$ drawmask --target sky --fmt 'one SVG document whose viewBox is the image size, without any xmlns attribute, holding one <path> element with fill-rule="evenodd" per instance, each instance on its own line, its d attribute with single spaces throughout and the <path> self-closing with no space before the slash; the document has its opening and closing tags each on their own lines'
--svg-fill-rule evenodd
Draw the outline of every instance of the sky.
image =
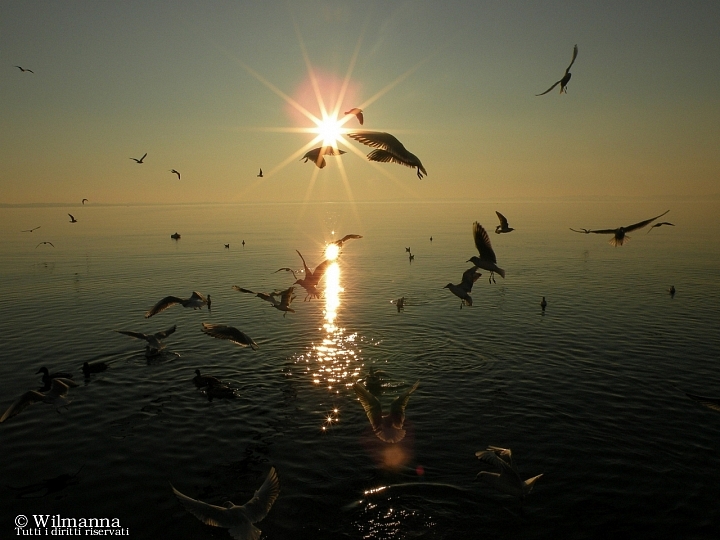
<svg viewBox="0 0 720 540">
<path fill-rule="evenodd" d="M 137 204 L 212 202 L 378 201 L 525 199 L 704 199 L 720 197 L 720 42 L 717 31 L 720 3 L 713 1 L 413 1 L 383 2 L 361 1 L 184 1 L 124 2 L 8 0 L 0 4 L 0 204 L 60 203 Z M 328 157 L 324 170 L 299 160 L 315 135 L 302 131 L 316 125 L 297 108 L 322 117 L 314 80 L 327 111 L 363 106 L 365 125 L 349 118 L 343 128 L 390 132 L 421 160 L 429 175 L 420 180 L 412 169 L 395 164 L 371 163 L 364 157 L 371 149 L 347 138 L 342 157 Z M 579 48 L 567 94 L 537 95 L 563 76 L 576 43 Z M 147 152 L 143 165 L 132 161 Z"/>
</svg>

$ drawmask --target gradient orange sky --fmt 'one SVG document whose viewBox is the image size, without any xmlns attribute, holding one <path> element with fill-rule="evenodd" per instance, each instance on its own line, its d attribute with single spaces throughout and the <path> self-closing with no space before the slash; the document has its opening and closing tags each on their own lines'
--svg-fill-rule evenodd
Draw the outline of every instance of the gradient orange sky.
<svg viewBox="0 0 720 540">
<path fill-rule="evenodd" d="M 75 202 L 87 197 L 92 204 L 263 201 L 342 201 L 529 198 L 539 197 L 703 199 L 720 196 L 720 52 L 717 29 L 719 2 L 435 2 L 431 1 L 383 2 L 37 2 L 4 2 L 0 17 L 0 204 Z M 341 111 L 379 97 L 365 107 L 365 129 L 391 132 L 422 160 L 429 176 L 419 181 L 412 169 L 393 164 L 373 164 L 352 152 L 330 159 L 322 172 L 296 158 L 280 166 L 313 138 L 295 129 L 313 125 L 279 94 L 285 95 L 320 115 L 304 51 L 329 109 L 353 66 Z M 579 49 L 567 95 L 534 96 L 562 77 L 577 42 Z M 149 154 L 141 166 L 128 158 Z M 364 156 L 371 149 L 350 141 Z M 255 178 L 260 166 L 267 173 L 264 179 Z M 361 128 L 352 119 L 344 127 Z M 183 173 L 180 181 L 169 169 Z M 35 71 L 22 73 L 15 65 Z"/>
</svg>

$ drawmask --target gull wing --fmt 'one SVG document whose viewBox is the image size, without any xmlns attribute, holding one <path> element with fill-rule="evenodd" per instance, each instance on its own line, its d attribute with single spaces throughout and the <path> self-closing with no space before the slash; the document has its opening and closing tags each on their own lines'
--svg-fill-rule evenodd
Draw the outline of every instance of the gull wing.
<svg viewBox="0 0 720 540">
<path fill-rule="evenodd" d="M 191 498 L 181 493 L 171 484 L 174 493 L 180 502 L 187 510 L 204 523 L 212 526 L 229 528 L 236 524 L 229 521 L 228 510 L 224 508 L 202 502 Z"/>
<path fill-rule="evenodd" d="M 243 347 L 250 346 L 253 350 L 257 350 L 259 347 L 248 335 L 234 327 L 224 325 L 207 323 L 202 323 L 202 331 L 208 335 L 220 339 L 225 339 Z"/>
<path fill-rule="evenodd" d="M 577 233 L 581 233 L 586 234 L 592 232 L 591 230 L 587 229 L 577 230 L 572 228 L 568 228 L 572 231 Z"/>
<path fill-rule="evenodd" d="M 390 162 L 403 165 L 412 168 L 419 166 L 415 163 L 411 163 L 406 159 L 395 154 L 389 151 L 382 149 L 378 149 L 370 152 L 367 156 L 368 160 L 372 161 L 381 162 Z"/>
<path fill-rule="evenodd" d="M 32 390 L 26 392 L 15 401 L 5 412 L 0 419 L 0 423 L 1 423 L 18 414 L 31 404 L 36 402 L 43 401 L 45 397 L 42 393 Z"/>
<path fill-rule="evenodd" d="M 358 108 L 353 108 L 343 113 L 345 115 L 355 115 L 359 121 L 360 125 L 363 125 L 364 121 L 363 113 L 362 109 Z"/>
<path fill-rule="evenodd" d="M 419 380 L 412 387 L 398 397 L 391 403 L 390 412 L 390 419 L 394 428 L 399 429 L 403 427 L 405 416 L 405 409 L 409 400 L 410 395 L 419 387 Z"/>
<path fill-rule="evenodd" d="M 147 153 L 145 153 L 140 159 L 141 163 L 144 160 L 147 155 Z"/>
<path fill-rule="evenodd" d="M 477 458 L 493 467 L 501 473 L 501 475 L 507 472 L 511 472 L 516 476 L 518 475 L 508 462 L 503 459 L 501 459 L 495 451 L 490 449 L 483 451 L 479 451 L 475 454 Z"/>
<path fill-rule="evenodd" d="M 45 400 L 49 399 L 51 400 L 60 399 L 64 399 L 68 393 L 69 387 L 76 387 L 79 385 L 70 379 L 62 378 L 54 378 L 51 382 L 51 386 L 49 391 L 45 395 Z"/>
<path fill-rule="evenodd" d="M 388 133 L 382 132 L 367 131 L 363 132 L 349 133 L 348 136 L 357 141 L 368 146 L 385 150 L 396 155 L 400 155 L 407 152 L 403 144 L 395 137 Z"/>
<path fill-rule="evenodd" d="M 292 301 L 294 297 L 292 296 L 294 289 L 292 286 L 285 290 L 281 292 L 281 299 L 280 304 L 281 306 L 289 309 L 289 306 Z"/>
<path fill-rule="evenodd" d="M 501 447 L 488 446 L 487 450 L 494 452 L 497 456 L 508 464 L 513 470 L 517 472 L 517 470 L 512 457 L 512 453 L 511 449 L 499 448 Z"/>
<path fill-rule="evenodd" d="M 148 318 L 167 309 L 176 304 L 181 303 L 185 300 L 174 296 L 167 296 L 161 300 L 145 313 L 145 318 Z"/>
<path fill-rule="evenodd" d="M 498 217 L 503 228 L 507 228 L 508 226 L 508 221 L 502 214 L 497 211 L 496 212 L 496 213 Z"/>
<path fill-rule="evenodd" d="M 470 293 L 472 289 L 474 283 L 478 280 L 482 273 L 477 272 L 478 268 L 477 266 L 473 266 L 464 272 L 462 276 L 462 282 L 457 286 Z"/>
<path fill-rule="evenodd" d="M 341 247 L 343 243 L 351 239 L 361 239 L 363 235 L 353 234 L 347 234 L 349 235 L 345 235 L 342 239 L 334 241 L 333 243 Z"/>
<path fill-rule="evenodd" d="M 346 153 L 346 151 L 341 151 L 343 150 L 336 149 L 331 146 L 325 146 L 320 148 L 320 151 L 321 155 L 338 156 Z"/>
<path fill-rule="evenodd" d="M 331 263 L 331 260 L 325 260 L 317 266 L 312 274 L 311 273 L 313 280 L 317 283 L 323 277 L 328 267 Z"/>
<path fill-rule="evenodd" d="M 288 267 L 283 267 L 274 272 L 275 273 L 277 273 L 281 271 L 287 271 L 292 273 L 294 278 L 297 280 L 297 277 L 293 269 L 292 269 Z"/>
<path fill-rule="evenodd" d="M 382 409 L 379 400 L 367 390 L 364 386 L 359 383 L 355 383 L 353 386 L 355 393 L 364 409 L 374 431 L 377 431 L 382 428 Z"/>
<path fill-rule="evenodd" d="M 177 328 L 175 324 L 174 326 L 164 331 L 158 332 L 154 334 L 154 337 L 158 340 L 164 339 L 175 332 Z"/>
<path fill-rule="evenodd" d="M 669 210 L 653 218 L 648 219 L 626 227 L 624 227 L 625 232 L 630 232 L 644 227 L 653 221 L 661 217 L 669 212 Z"/>
<path fill-rule="evenodd" d="M 704 397 L 689 393 L 686 393 L 687 396 L 697 402 L 704 406 L 717 411 L 720 411 L 720 398 Z"/>
<path fill-rule="evenodd" d="M 143 340 L 148 340 L 149 336 L 145 334 L 137 332 L 127 331 L 117 331 L 116 329 L 116 332 L 132 337 Z"/>
<path fill-rule="evenodd" d="M 574 62 L 577 57 L 578 53 L 578 50 L 577 43 L 574 47 L 572 59 L 570 64 L 566 70 L 565 73 L 567 75 Z"/>
<path fill-rule="evenodd" d="M 308 268 L 303 256 L 302 255 L 299 251 L 300 250 L 296 250 L 296 251 L 301 258 L 302 261 L 304 266 L 304 270 L 306 278 L 313 275 L 309 268 Z"/>
<path fill-rule="evenodd" d="M 202 294 L 194 290 L 191 296 L 191 299 L 198 299 L 204 302 L 208 302 L 207 301 L 206 297 Z"/>
<path fill-rule="evenodd" d="M 255 492 L 253 498 L 240 508 L 244 509 L 245 514 L 251 523 L 255 523 L 260 521 L 265 518 L 278 496 L 279 496 L 280 488 L 278 477 L 275 468 L 272 467 L 262 486 Z"/>
<path fill-rule="evenodd" d="M 473 238 L 481 259 L 496 263 L 496 256 L 492 247 L 490 239 L 485 229 L 477 222 L 473 222 Z"/>
<path fill-rule="evenodd" d="M 255 295 L 259 293 L 257 293 L 251 290 L 239 287 L 239 286 L 234 285 L 233 287 L 232 285 L 232 289 L 237 291 L 240 292 L 247 293 Z"/>
<path fill-rule="evenodd" d="M 616 234 L 618 231 L 618 229 L 604 229 L 602 230 L 589 230 L 589 232 L 599 234 Z"/>
<path fill-rule="evenodd" d="M 550 87 L 549 89 L 542 93 L 538 94 L 535 95 L 537 96 L 541 96 L 546 94 L 553 90 L 559 83 L 560 85 L 561 80 L 559 80 Z"/>
<path fill-rule="evenodd" d="M 322 147 L 318 147 L 307 152 L 301 159 L 305 159 L 305 163 L 306 162 L 311 159 L 318 167 L 322 169 L 326 166 L 326 162 L 323 156 Z"/>
</svg>

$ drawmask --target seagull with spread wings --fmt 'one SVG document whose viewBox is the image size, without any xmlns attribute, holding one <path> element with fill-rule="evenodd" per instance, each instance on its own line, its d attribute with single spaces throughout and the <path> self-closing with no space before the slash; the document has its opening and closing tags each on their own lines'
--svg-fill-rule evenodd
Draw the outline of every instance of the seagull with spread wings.
<svg viewBox="0 0 720 540">
<path fill-rule="evenodd" d="M 280 488 L 278 477 L 274 467 L 271 467 L 268 475 L 262 485 L 248 502 L 241 506 L 236 505 L 229 501 L 225 502 L 222 507 L 216 506 L 193 499 L 183 494 L 171 485 L 174 493 L 185 509 L 191 513 L 206 525 L 225 528 L 229 529 L 230 536 L 236 540 L 259 540 L 262 531 L 253 525 L 266 517 L 279 494 Z"/>
<path fill-rule="evenodd" d="M 31 229 L 19 231 L 22 232 L 33 232 L 33 231 L 38 229 L 42 226 L 37 226 L 39 227 L 35 227 Z"/>
<path fill-rule="evenodd" d="M 209 336 L 220 339 L 224 339 L 243 347 L 249 346 L 254 350 L 260 349 L 255 341 L 248 335 L 236 328 L 229 326 L 218 324 L 202 323 L 202 331 Z"/>
<path fill-rule="evenodd" d="M 473 285 L 482 274 L 477 272 L 478 268 L 477 266 L 473 266 L 465 271 L 463 274 L 461 283 L 456 285 L 449 283 L 443 288 L 447 288 L 456 296 L 461 299 L 461 303 L 460 308 L 462 309 L 463 305 L 472 306 L 472 298 L 470 295 Z"/>
<path fill-rule="evenodd" d="M 200 309 L 207 304 L 210 297 L 206 298 L 201 293 L 194 291 L 188 300 L 173 296 L 168 296 L 162 299 L 158 302 L 149 310 L 145 314 L 145 318 L 149 318 L 156 314 L 161 312 L 176 304 L 181 304 L 183 307 L 196 309 Z"/>
<path fill-rule="evenodd" d="M 77 223 L 77 219 L 71 214 L 68 213 L 68 215 L 70 218 L 70 223 Z"/>
<path fill-rule="evenodd" d="M 146 349 L 146 353 L 151 356 L 158 354 L 164 347 L 164 344 L 160 341 L 166 338 L 175 332 L 177 327 L 175 325 L 167 330 L 148 335 L 143 333 L 128 331 L 122 331 L 116 330 L 118 333 L 142 340 L 147 341 Z"/>
<path fill-rule="evenodd" d="M 669 212 L 669 210 L 655 217 L 624 227 L 619 227 L 615 229 L 589 230 L 591 233 L 600 234 L 612 234 L 613 238 L 608 242 L 615 247 L 621 246 L 631 238 L 626 233 L 645 227 L 653 221 L 663 216 Z"/>
<path fill-rule="evenodd" d="M 570 64 L 566 70 L 564 76 L 558 81 L 552 85 L 549 89 L 542 93 L 535 96 L 540 96 L 544 95 L 548 93 L 552 90 L 560 83 L 560 93 L 567 93 L 567 85 L 571 77 L 570 69 L 572 66 L 576 58 L 578 53 L 578 48 L 576 44 L 574 47 L 572 59 Z"/>
<path fill-rule="evenodd" d="M 35 73 L 32 70 L 24 68 L 18 65 L 13 66 L 16 67 L 22 71 L 20 72 L 24 72 Z"/>
<path fill-rule="evenodd" d="M 362 109 L 358 108 L 351 108 L 350 110 L 343 113 L 344 115 L 348 116 L 352 115 L 356 116 L 361 126 L 364 122 L 364 118 Z"/>
<path fill-rule="evenodd" d="M 420 160 L 417 156 L 408 151 L 400 141 L 389 133 L 382 132 L 364 131 L 366 132 L 348 133 L 349 137 L 361 143 L 376 149 L 369 153 L 367 157 L 370 161 L 383 162 L 391 162 L 403 165 L 412 168 L 416 168 L 418 178 L 422 179 L 427 173 Z"/>
<path fill-rule="evenodd" d="M 294 309 L 290 308 L 290 305 L 295 296 L 293 295 L 294 287 L 290 287 L 283 291 L 274 291 L 271 293 L 257 292 L 236 286 L 231 287 L 236 291 L 240 292 L 252 294 L 270 303 L 275 308 L 284 312 L 283 317 L 285 317 L 288 312 L 296 313 Z M 279 301 L 276 296 L 281 296 Z"/>
<path fill-rule="evenodd" d="M 139 164 L 143 164 L 144 162 L 144 160 L 147 155 L 147 153 L 146 153 L 139 159 L 130 157 L 132 158 L 129 158 L 135 161 L 135 162 Z"/>
<path fill-rule="evenodd" d="M 331 242 L 331 243 L 336 245 L 340 248 L 342 248 L 344 243 L 351 239 L 360 239 L 364 237 L 362 235 L 354 234 L 349 234 L 347 235 L 346 235 L 341 239 Z"/>
<path fill-rule="evenodd" d="M 496 226 L 495 233 L 499 234 L 502 233 L 508 233 L 516 229 L 509 227 L 508 221 L 505 216 L 500 213 L 496 211 L 496 213 L 500 221 L 500 225 Z"/>
<path fill-rule="evenodd" d="M 375 435 L 381 440 L 388 443 L 397 443 L 404 439 L 406 431 L 403 427 L 405 419 L 405 409 L 409 400 L 410 395 L 419 387 L 419 380 L 412 387 L 401 394 L 392 402 L 389 413 L 385 415 L 382 414 L 382 408 L 378 399 L 364 386 L 359 383 L 353 384 L 353 389 L 365 411 Z"/>
<path fill-rule="evenodd" d="M 321 294 L 317 287 L 321 278 L 323 277 L 328 267 L 332 261 L 326 260 L 322 262 L 311 271 L 307 265 L 301 253 L 297 249 L 296 251 L 302 260 L 304 267 L 304 278 L 296 279 L 295 283 L 303 287 L 306 291 L 305 301 L 312 300 L 312 298 L 319 298 Z"/>
<path fill-rule="evenodd" d="M 495 468 L 498 472 L 492 472 L 482 471 L 477 474 L 476 479 L 482 481 L 497 490 L 502 492 L 519 498 L 521 502 L 532 490 L 535 482 L 544 475 L 541 474 L 523 481 L 520 477 L 513 460 L 511 450 L 492 446 L 488 446 L 487 450 L 476 452 L 476 457 L 485 463 Z"/>
<path fill-rule="evenodd" d="M 655 224 L 648 230 L 647 234 L 653 230 L 654 228 L 662 226 L 662 225 L 675 226 L 673 223 L 667 222 L 660 222 L 656 224 Z"/>
<path fill-rule="evenodd" d="M 170 172 L 177 175 L 178 179 L 181 180 L 181 174 L 176 169 L 172 169 L 168 172 Z"/>
<path fill-rule="evenodd" d="M 325 155 L 330 156 L 337 156 L 347 153 L 339 149 L 335 149 L 331 146 L 324 146 L 309 150 L 300 160 L 304 159 L 306 164 L 310 159 L 320 169 L 324 168 L 327 164 L 324 158 Z"/>
<path fill-rule="evenodd" d="M 58 409 L 63 406 L 67 406 L 71 401 L 68 397 L 68 388 L 77 386 L 79 385 L 70 379 L 62 378 L 54 378 L 51 382 L 49 390 L 44 393 L 39 391 L 31 390 L 26 392 L 15 401 L 5 412 L 0 419 L 0 423 L 2 423 L 18 414 L 33 403 L 42 402 L 53 405 Z"/>
<path fill-rule="evenodd" d="M 571 231 L 579 233 L 589 234 L 591 231 L 590 229 L 586 229 L 582 228 L 579 230 L 575 230 L 577 229 L 570 228 Z"/>
<path fill-rule="evenodd" d="M 36 246 L 36 250 L 40 245 L 46 244 L 51 246 L 52 247 L 56 247 L 51 242 L 43 241 L 45 242 L 41 242 Z"/>
<path fill-rule="evenodd" d="M 494 273 L 496 272 L 505 278 L 505 271 L 497 266 L 497 260 L 496 255 L 492 247 L 489 236 L 480 223 L 474 221 L 473 226 L 473 236 L 476 247 L 479 252 L 480 257 L 474 256 L 465 262 L 471 262 L 476 266 L 491 272 L 489 281 L 495 282 Z"/>
</svg>

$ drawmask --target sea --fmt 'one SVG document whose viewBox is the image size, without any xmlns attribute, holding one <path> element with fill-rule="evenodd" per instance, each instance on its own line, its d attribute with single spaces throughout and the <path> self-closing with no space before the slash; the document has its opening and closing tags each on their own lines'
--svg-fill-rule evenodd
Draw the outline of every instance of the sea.
<svg viewBox="0 0 720 540">
<path fill-rule="evenodd" d="M 0 413 L 41 384 L 40 367 L 74 375 L 66 406 L 36 403 L 1 424 L 0 539 L 36 534 L 90 535 L 79 519 L 107 519 L 104 529 L 128 538 L 230 539 L 229 530 L 204 524 L 181 505 L 171 488 L 211 505 L 248 502 L 273 466 L 279 477 L 280 495 L 258 527 L 265 539 L 720 539 L 720 413 L 689 399 L 686 392 L 720 399 L 720 200 L 550 200 L 259 204 L 6 206 L 0 209 Z M 405 408 L 405 439 L 393 445 L 377 438 L 352 387 L 372 370 L 383 372 L 382 409 L 419 381 Z M 321 298 L 310 298 L 295 284 L 292 312 L 284 313 L 259 297 L 234 290 L 233 286 L 266 293 L 289 288 L 302 274 L 301 253 L 311 270 L 326 260 L 326 246 L 350 233 L 363 237 L 346 241 L 320 282 Z M 480 471 L 494 472 L 474 454 L 491 446 L 510 449 L 521 479 L 543 474 L 523 502 L 475 478 Z M 471 233 L 475 220 L 486 228 L 505 278 L 484 270 L 472 289 L 473 306 L 463 306 L 445 285 L 458 284 L 477 252 Z M 570 228 L 604 229 L 632 224 L 665 212 L 670 225 L 633 231 L 624 246 L 610 246 L 610 235 L 575 233 Z M 148 319 L 143 314 L 166 295 L 188 298 L 194 290 L 211 297 L 211 309 L 195 310 L 176 305 Z M 202 323 L 230 325 L 254 338 L 258 351 L 203 334 Z M 234 399 L 210 398 L 192 383 L 196 370 L 217 377 L 234 389 Z M 143 342 L 116 331 L 154 333 L 175 327 L 160 355 L 147 359 Z M 82 363 L 106 362 L 108 370 L 84 377 Z M 506 216 L 514 232 L 495 235 L 498 211 Z M 37 527 L 37 516 L 55 517 L 43 528 Z"/>
</svg>

